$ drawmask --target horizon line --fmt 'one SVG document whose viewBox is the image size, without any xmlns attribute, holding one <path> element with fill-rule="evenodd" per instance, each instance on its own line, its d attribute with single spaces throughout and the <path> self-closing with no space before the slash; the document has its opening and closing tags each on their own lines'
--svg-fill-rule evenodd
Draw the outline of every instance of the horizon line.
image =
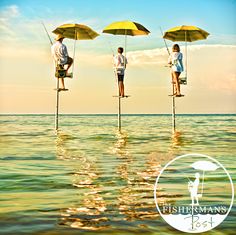
<svg viewBox="0 0 236 235">
<path fill-rule="evenodd" d="M 179 113 L 175 115 L 236 115 L 236 113 Z M 9 115 L 55 115 L 55 113 L 0 113 L 0 116 Z M 58 115 L 117 115 L 117 113 L 62 113 Z M 120 115 L 173 115 L 170 113 L 124 113 Z"/>
</svg>

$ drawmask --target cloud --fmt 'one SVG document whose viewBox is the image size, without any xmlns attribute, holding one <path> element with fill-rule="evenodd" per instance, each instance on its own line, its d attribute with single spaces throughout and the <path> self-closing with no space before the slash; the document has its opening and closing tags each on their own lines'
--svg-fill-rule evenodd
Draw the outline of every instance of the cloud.
<svg viewBox="0 0 236 235">
<path fill-rule="evenodd" d="M 186 98 L 179 100 L 178 112 L 189 113 L 200 112 L 215 112 L 222 113 L 235 112 L 236 86 L 236 70 L 235 66 L 236 56 L 236 46 L 232 45 L 190 45 L 188 48 L 188 86 L 181 86 L 181 90 Z M 5 58 L 1 61 L 1 84 L 3 87 L 1 96 L 3 101 L 2 112 L 17 112 L 17 107 L 14 100 L 21 100 L 24 110 L 21 112 L 39 112 L 34 105 L 34 97 L 30 103 L 24 103 L 25 97 L 30 97 L 32 89 L 38 97 L 44 97 L 44 93 L 48 92 L 48 101 L 53 99 L 52 91 L 55 81 L 50 79 L 53 75 L 52 61 L 50 53 L 50 48 L 46 45 L 44 49 L 36 46 L 32 47 L 27 46 L 19 48 L 12 48 L 8 45 L 0 50 L 0 56 Z M 166 62 L 168 56 L 164 48 L 157 48 L 152 50 L 136 51 L 126 53 L 129 61 L 127 70 L 125 83 L 127 94 L 132 94 L 132 99 L 129 100 L 129 112 L 137 113 L 138 112 L 169 112 L 170 102 L 168 95 L 171 88 L 169 69 L 163 66 Z M 75 70 L 76 78 L 65 82 L 71 92 L 69 94 L 64 106 L 70 108 L 64 112 L 76 112 L 75 107 L 81 112 L 99 112 L 99 107 L 105 107 L 104 110 L 108 112 L 115 112 L 114 105 L 109 97 L 113 95 L 116 87 L 114 81 L 111 61 L 112 57 L 110 54 L 100 54 L 95 51 L 92 53 L 81 52 L 79 47 L 76 55 Z M 48 112 L 54 108 L 49 103 L 46 109 L 44 104 L 45 100 L 41 100 L 38 105 L 41 112 Z M 89 90 L 89 101 L 85 101 L 84 106 L 78 106 L 77 100 L 86 97 Z M 14 86 L 11 93 L 9 93 L 10 86 Z M 15 95 L 13 100 L 12 92 Z M 180 49 L 184 52 L 184 48 Z M 40 91 L 37 87 L 41 87 Z"/>
<path fill-rule="evenodd" d="M 166 64 L 166 60 L 167 54 L 166 48 L 158 48 L 156 49 L 148 50 L 136 51 L 127 53 L 127 57 L 129 58 L 129 63 L 135 65 L 162 65 Z"/>
<path fill-rule="evenodd" d="M 9 5 L 11 6 L 6 6 L 6 7 L 0 10 L 1 20 L 5 20 L 6 21 L 12 18 L 18 17 L 20 14 L 19 7 L 16 5 Z"/>
<path fill-rule="evenodd" d="M 0 10 L 0 26 L 1 34 L 5 36 L 9 36 L 11 37 L 15 35 L 13 30 L 11 26 L 12 20 L 20 16 L 20 14 L 18 6 L 14 5 L 10 5 Z"/>
<path fill-rule="evenodd" d="M 167 63 L 168 54 L 166 48 L 155 48 L 157 49 L 148 50 L 144 50 L 129 52 L 127 54 L 127 58 L 128 56 L 130 62 L 135 65 L 145 64 L 145 65 L 149 64 L 150 65 L 162 65 Z M 195 56 L 192 54 L 199 53 L 197 52 L 202 53 L 207 50 L 211 50 L 212 53 L 215 50 L 236 50 L 236 46 L 234 45 L 226 45 L 216 44 L 214 45 L 190 45 L 187 47 L 188 53 L 188 57 Z M 185 47 L 181 47 L 182 52 L 185 53 Z M 171 51 L 171 48 L 169 48 L 169 51 Z"/>
<path fill-rule="evenodd" d="M 187 55 L 188 62 L 187 71 L 188 69 L 188 79 L 190 84 L 195 87 L 201 88 L 205 88 L 220 91 L 236 91 L 236 69 L 235 65 L 236 57 L 236 45 L 226 45 L 216 44 L 214 45 L 188 45 L 188 57 Z M 167 62 L 168 55 L 165 48 L 159 48 L 151 50 L 136 51 L 127 53 L 127 55 L 129 62 L 129 66 L 134 67 L 144 68 L 146 67 L 150 69 L 157 70 L 163 70 Z M 181 50 L 183 53 L 185 59 L 185 48 L 181 46 Z"/>
</svg>

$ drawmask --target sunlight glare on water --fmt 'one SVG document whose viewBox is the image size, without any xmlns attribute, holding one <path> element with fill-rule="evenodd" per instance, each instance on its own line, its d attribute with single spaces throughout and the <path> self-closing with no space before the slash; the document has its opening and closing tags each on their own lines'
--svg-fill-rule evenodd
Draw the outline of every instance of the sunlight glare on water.
<svg viewBox="0 0 236 235">
<path fill-rule="evenodd" d="M 1 122 L 0 149 L 0 178 L 1 194 L 0 215 L 1 233 L 10 234 L 82 234 L 86 231 L 95 231 L 99 234 L 165 234 L 179 234 L 179 232 L 169 226 L 158 214 L 153 197 L 153 191 L 156 178 L 163 166 L 176 156 L 189 153 L 199 153 L 208 155 L 213 157 L 226 167 L 234 182 L 236 177 L 235 159 L 236 121 L 236 115 L 181 115 L 177 117 L 177 124 L 178 130 L 172 135 L 171 128 L 171 117 L 167 115 L 123 115 L 123 129 L 121 133 L 116 131 L 116 115 L 60 115 L 60 130 L 57 134 L 53 129 L 54 117 L 50 115 L 2 115 L 0 118 Z M 235 207 L 233 207 L 231 213 L 221 225 L 205 234 L 231 234 L 235 226 Z M 218 190 L 224 187 L 224 182 L 219 181 Z M 174 187 L 173 182 L 169 182 L 170 186 Z M 219 202 L 222 195 L 219 193 Z M 181 193 L 175 197 L 180 197 Z"/>
</svg>

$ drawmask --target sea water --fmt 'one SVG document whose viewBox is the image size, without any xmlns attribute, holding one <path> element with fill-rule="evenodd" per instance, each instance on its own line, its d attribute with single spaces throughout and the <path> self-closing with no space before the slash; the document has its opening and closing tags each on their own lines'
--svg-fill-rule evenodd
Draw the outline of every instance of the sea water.
<svg viewBox="0 0 236 235">
<path fill-rule="evenodd" d="M 236 115 L 177 115 L 177 130 L 173 135 L 170 115 L 122 115 L 122 132 L 117 132 L 117 115 L 60 115 L 59 120 L 60 130 L 56 133 L 54 129 L 54 115 L 0 115 L 0 140 L 0 234 L 117 234 L 181 234 L 165 222 L 160 216 L 156 208 L 153 193 L 155 181 L 162 168 L 172 159 L 182 154 L 195 153 L 205 154 L 215 158 L 228 170 L 234 183 L 236 179 Z M 236 209 L 233 205 L 231 212 L 222 224 L 205 234 L 234 234 L 236 227 Z M 224 182 L 218 182 L 224 191 Z M 170 187 L 176 187 L 171 180 Z"/>
</svg>

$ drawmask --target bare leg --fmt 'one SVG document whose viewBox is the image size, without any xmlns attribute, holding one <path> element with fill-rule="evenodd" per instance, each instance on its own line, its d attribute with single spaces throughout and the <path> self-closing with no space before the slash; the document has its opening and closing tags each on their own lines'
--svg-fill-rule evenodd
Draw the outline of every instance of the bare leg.
<svg viewBox="0 0 236 235">
<path fill-rule="evenodd" d="M 70 67 L 71 67 L 73 63 L 73 59 L 69 57 L 68 59 L 67 70 L 66 68 L 66 72 L 67 74 Z"/>
<path fill-rule="evenodd" d="M 64 78 L 60 78 L 61 83 L 62 87 L 62 89 L 65 89 Z"/>
<path fill-rule="evenodd" d="M 177 93 L 176 84 L 174 78 L 174 72 L 171 73 L 173 86 L 174 87 L 173 94 L 173 95 Z"/>
<path fill-rule="evenodd" d="M 180 86 L 178 78 L 179 78 L 180 74 L 181 73 L 175 72 L 173 72 L 173 76 L 176 88 L 176 91 L 177 95 L 180 95 Z"/>
<path fill-rule="evenodd" d="M 70 64 L 68 64 L 66 71 L 67 74 L 70 67 L 71 67 L 72 63 Z"/>
<path fill-rule="evenodd" d="M 122 96 L 122 82 L 120 81 L 118 82 L 119 90 L 119 96 Z"/>
<path fill-rule="evenodd" d="M 121 82 L 121 96 L 124 97 L 124 84 L 125 83 Z"/>
</svg>

